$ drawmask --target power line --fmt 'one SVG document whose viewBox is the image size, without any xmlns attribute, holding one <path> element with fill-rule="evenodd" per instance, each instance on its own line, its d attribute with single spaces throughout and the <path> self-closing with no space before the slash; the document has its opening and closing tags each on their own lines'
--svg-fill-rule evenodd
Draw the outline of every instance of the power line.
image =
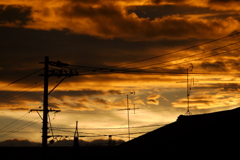
<svg viewBox="0 0 240 160">
<path fill-rule="evenodd" d="M 109 69 L 113 66 L 103 68 L 93 67 L 82 66 L 74 65 L 68 65 L 74 67 L 79 67 L 76 69 L 85 69 L 84 73 L 85 72 L 91 72 L 92 75 L 96 75 L 97 72 L 95 71 L 101 71 L 101 73 L 140 73 L 159 74 L 159 73 L 166 74 L 186 74 L 184 73 L 180 73 L 178 70 L 177 72 L 174 70 L 169 70 L 169 69 L 165 71 L 153 71 L 141 69 L 142 68 L 148 67 L 161 64 L 174 62 L 175 61 L 181 60 L 192 57 L 200 55 L 214 51 L 240 43 L 240 41 L 239 41 L 232 43 L 222 46 L 206 51 L 200 53 L 194 54 L 176 59 L 171 60 L 157 63 L 145 65 L 137 67 L 122 69 Z M 202 59 L 214 56 L 221 55 L 217 53 L 218 54 L 215 54 L 192 60 L 190 60 L 182 62 L 175 64 L 165 65 L 168 66 L 170 66 L 185 63 Z M 239 49 L 237 48 L 235 49 L 223 52 L 221 54 L 230 52 Z M 80 74 L 83 75 L 90 75 L 90 73 L 85 73 L 87 74 Z M 155 70 L 160 67 L 154 67 Z M 161 67 L 165 67 L 166 66 L 161 66 Z M 135 63 L 137 63 L 136 61 Z M 137 69 L 139 70 L 136 70 Z"/>
<path fill-rule="evenodd" d="M 33 89 L 42 86 L 40 85 L 44 85 L 42 83 L 38 83 L 42 81 L 42 79 L 39 80 L 34 82 L 29 85 L 26 86 L 21 89 L 20 89 L 16 91 L 11 92 L 11 91 L 6 91 L 11 93 L 9 93 L 4 95 L 0 97 L 1 103 L 9 101 L 17 98 L 27 94 L 32 93 L 32 91 L 36 91 L 31 89 Z M 27 76 L 24 77 L 29 77 L 29 76 L 34 74 L 42 70 L 43 69 L 39 70 Z M 54 79 L 49 80 L 50 83 L 52 81 L 58 78 L 56 77 L 52 78 Z M 25 78 L 21 78 L 21 80 L 23 79 Z M 52 82 L 51 84 L 53 84 Z M 29 88 L 30 87 L 32 88 Z"/>
<path fill-rule="evenodd" d="M 11 134 L 15 133 L 30 126 L 31 126 L 40 121 L 41 120 L 36 121 L 32 121 L 27 122 L 21 126 L 13 130 L 7 132 L 10 132 L 2 135 L 0 135 L 0 138 L 2 138 L 10 135 Z M 35 120 L 38 118 L 38 117 L 34 119 Z"/>
<path fill-rule="evenodd" d="M 123 129 L 127 129 L 128 127 L 112 127 L 110 128 L 77 128 L 80 130 L 108 130 Z M 153 124 L 151 125 L 137 126 L 129 127 L 130 128 L 139 128 L 154 127 L 163 126 L 167 124 Z M 70 128 L 56 127 L 52 127 L 54 131 L 55 130 L 62 130 L 60 129 L 65 130 L 73 130 L 76 128 Z"/>
<path fill-rule="evenodd" d="M 43 81 L 41 80 L 38 81 L 33 83 L 25 87 L 24 88 L 17 91 L 12 92 L 1 97 L 0 96 L 1 103 L 10 101 L 11 100 L 15 99 L 20 97 L 31 93 L 37 89 L 33 90 L 32 89 L 42 86 L 40 85 L 44 85 L 42 83 L 38 84 L 38 82 Z M 33 85 L 35 85 L 37 86 L 34 86 L 28 89 L 24 89 Z M 48 81 L 52 81 L 56 79 L 58 77 L 55 77 L 51 80 Z M 50 84 L 56 83 L 54 82 Z M 36 85 L 37 83 L 38 85 Z"/>
<path fill-rule="evenodd" d="M 156 67 L 153 69 L 161 68 L 169 66 L 177 65 L 185 63 L 189 63 L 190 62 L 199 60 L 207 58 L 212 57 L 219 55 L 224 54 L 240 49 L 240 47 L 239 47 L 237 48 L 236 48 L 226 51 L 203 57 L 191 60 L 188 60 L 186 61 L 173 64 L 166 65 L 164 66 Z M 167 72 L 155 72 L 139 70 L 138 71 L 136 70 L 135 71 L 129 70 L 122 70 L 121 73 L 131 73 L 129 72 L 134 73 L 132 72 L 139 73 L 159 73 L 176 74 L 184 74 L 186 73 L 169 72 L 165 71 Z M 177 60 L 169 60 L 171 61 L 167 61 L 153 64 L 141 66 L 139 67 L 129 68 L 127 69 L 137 69 L 142 67 L 146 67 L 162 64 L 172 62 Z M 205 53 L 210 52 L 216 50 L 220 48 L 222 48 L 227 47 L 225 46 L 217 48 L 216 48 L 209 51 L 204 52 L 193 55 L 187 56 L 182 58 L 176 59 L 179 60 L 180 60 L 191 57 Z M 239 40 L 238 42 L 231 44 L 227 45 L 227 46 L 231 45 L 235 44 L 240 42 Z M 193 74 L 205 74 L 203 73 L 190 73 Z M 120 73 L 119 71 L 118 73 Z"/>
<path fill-rule="evenodd" d="M 199 60 L 204 59 L 211 57 L 212 57 L 223 54 L 228 53 L 233 51 L 238 50 L 240 49 L 240 47 L 236 48 L 235 48 L 228 51 L 223 51 L 225 52 L 218 53 L 204 57 L 191 60 L 182 62 L 176 64 L 172 64 L 159 67 L 156 68 L 159 68 L 169 66 L 180 64 L 185 63 L 187 63 Z"/>
<path fill-rule="evenodd" d="M 3 130 L 5 129 L 13 126 L 17 123 L 24 117 L 28 114 L 30 113 L 28 112 L 26 113 L 19 118 L 13 121 L 0 129 L 1 132 L 5 131 Z"/>
<path fill-rule="evenodd" d="M 163 54 L 164 55 L 160 55 L 147 58 L 140 60 L 129 62 L 122 64 L 108 67 L 104 68 L 106 69 L 112 68 L 114 67 L 118 67 L 120 66 L 127 65 L 140 62 L 149 60 L 157 58 L 168 55 L 176 53 L 187 50 L 198 47 L 204 45 L 214 42 L 224 39 L 228 37 L 229 37 L 239 34 L 240 32 L 237 32 L 233 33 L 229 35 L 216 39 L 212 40 L 202 43 L 195 45 L 185 48 L 175 51 Z"/>
<path fill-rule="evenodd" d="M 210 52 L 220 49 L 233 45 L 238 44 L 236 43 L 240 43 L 240 41 L 238 41 L 227 45 L 212 49 L 212 50 L 207 51 L 191 55 L 183 57 L 173 60 L 163 62 L 152 64 L 142 66 L 138 67 L 135 68 L 138 68 L 147 67 L 161 64 L 168 63 L 174 61 L 180 60 L 191 57 L 204 54 Z"/>
<path fill-rule="evenodd" d="M 20 81 L 33 75 L 36 73 L 40 72 L 40 71 L 44 69 L 42 68 L 38 70 L 33 72 L 34 73 L 32 73 L 21 78 L 16 80 L 1 88 L 1 89 L 7 86 L 9 86 Z"/>
<path fill-rule="evenodd" d="M 9 131 L 6 131 L 6 126 L 7 127 L 11 125 L 11 123 L 2 128 L 5 128 L 5 130 L 2 131 L 1 129 L 1 133 L 5 132 L 6 133 L 1 135 L 0 133 L 0 138 L 2 138 L 10 135 L 14 133 L 19 132 L 19 131 L 31 126 L 41 121 L 41 118 L 40 120 L 38 116 L 37 118 L 34 118 L 30 121 L 28 121 L 22 125 L 17 127 L 18 128 L 13 129 Z M 26 114 L 30 113 L 29 112 L 25 114 L 18 119 L 13 122 L 12 123 L 19 122 L 21 118 L 22 119 Z M 11 126 L 12 128 L 13 126 L 13 125 Z"/>
<path fill-rule="evenodd" d="M 238 41 L 227 45 L 212 49 L 212 50 L 207 51 L 191 55 L 183 57 L 173 60 L 165 61 L 166 62 L 161 62 L 153 64 L 145 65 L 139 67 L 129 68 L 127 68 L 131 70 L 128 71 L 126 69 L 125 73 L 128 72 L 132 72 L 131 69 L 137 69 L 141 68 L 146 67 L 157 65 L 171 62 L 179 60 L 181 60 L 192 57 L 206 53 L 214 51 L 229 46 L 239 43 L 240 41 Z M 188 63 L 194 61 L 203 59 L 219 55 L 231 52 L 240 49 L 238 48 L 234 48 L 236 49 L 232 49 L 228 51 L 223 51 L 225 52 L 218 53 L 211 55 L 195 59 L 191 60 L 188 60 L 186 61 L 173 64 L 166 65 L 164 66 L 156 67 L 153 69 L 161 68 L 169 66 L 178 65 L 184 63 Z M 161 73 L 178 74 L 186 74 L 184 73 L 179 73 L 169 72 L 165 71 L 167 72 L 154 72 L 157 73 Z M 139 72 L 144 73 L 140 69 Z M 135 71 L 133 72 L 137 72 L 139 71 Z M 204 73 L 200 73 L 198 74 L 202 74 Z M 149 71 L 145 72 L 148 73 L 148 72 Z M 195 73 L 190 73 L 193 74 Z M 150 71 L 149 73 L 151 73 Z"/>
<path fill-rule="evenodd" d="M 20 94 L 21 95 L 23 92 L 25 94 L 26 93 L 31 89 L 35 88 L 40 86 L 41 85 L 43 84 L 39 84 L 37 83 L 43 80 L 39 80 L 39 81 L 33 83 L 17 91 L 11 92 L 9 90 L 10 93 L 0 97 L 0 99 L 4 99 L 0 102 L 8 101 L 9 97 L 11 99 L 9 100 L 16 98 L 16 95 L 18 98 Z M 33 86 L 34 87 L 32 87 L 29 89 L 25 89 L 31 86 Z M 39 85 L 35 86 L 32 85 L 35 85 L 37 84 Z"/>
</svg>

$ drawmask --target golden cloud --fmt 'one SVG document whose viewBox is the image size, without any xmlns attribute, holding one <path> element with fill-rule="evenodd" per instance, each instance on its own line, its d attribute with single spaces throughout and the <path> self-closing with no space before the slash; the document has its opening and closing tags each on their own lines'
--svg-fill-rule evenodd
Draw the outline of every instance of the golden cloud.
<svg viewBox="0 0 240 160">
<path fill-rule="evenodd" d="M 236 100 L 240 97 L 238 94 L 231 91 L 231 93 L 227 92 L 224 90 L 215 89 L 215 91 L 211 90 L 208 89 L 208 91 L 196 92 L 192 95 L 190 95 L 189 103 L 189 107 L 193 109 L 209 109 L 223 107 L 228 107 L 235 106 L 239 104 L 239 100 Z M 180 98 L 182 99 L 178 99 L 176 102 L 172 102 L 172 106 L 178 108 L 187 108 L 188 102 L 187 103 L 187 98 Z M 215 92 L 217 90 L 220 92 Z"/>
<path fill-rule="evenodd" d="M 97 107 L 96 108 L 108 110 L 115 108 L 125 108 L 126 106 L 126 99 L 121 100 L 117 101 L 111 101 L 101 98 L 95 98 L 93 101 L 93 103 L 97 104 L 93 106 Z"/>
<path fill-rule="evenodd" d="M 158 105 L 159 104 L 159 100 L 156 100 L 162 95 L 156 94 L 151 94 L 153 95 L 149 95 L 147 98 L 147 103 L 150 104 Z"/>
<path fill-rule="evenodd" d="M 240 7 L 239 6 L 240 2 L 237 0 L 149 0 L 148 3 L 151 4 L 157 4 L 162 5 L 166 4 L 177 5 L 186 5 L 193 6 L 204 7 L 208 7 L 215 10 L 234 10 L 239 11 Z"/>
<path fill-rule="evenodd" d="M 54 3 L 51 1 L 52 3 L 49 2 L 40 7 L 31 3 L 28 4 L 32 7 L 31 18 L 24 27 L 27 28 L 49 30 L 54 29 L 59 30 L 68 29 L 70 32 L 78 34 L 85 34 L 105 38 L 122 38 L 128 40 L 155 40 L 164 38 L 171 39 L 206 38 L 220 37 L 227 34 L 231 33 L 239 28 L 239 21 L 231 17 L 224 19 L 200 19 L 184 17 L 177 15 L 173 15 L 156 18 L 152 20 L 148 18 L 140 18 L 134 13 L 128 13 L 126 5 L 119 3 L 115 3 L 107 1 L 104 4 L 101 0 L 96 2 L 100 2 L 93 5 L 91 3 L 96 1 L 87 1 L 86 3 L 78 3 L 75 1 L 67 1 Z M 3 23 L 2 26 L 10 24 L 7 23 Z"/>
</svg>

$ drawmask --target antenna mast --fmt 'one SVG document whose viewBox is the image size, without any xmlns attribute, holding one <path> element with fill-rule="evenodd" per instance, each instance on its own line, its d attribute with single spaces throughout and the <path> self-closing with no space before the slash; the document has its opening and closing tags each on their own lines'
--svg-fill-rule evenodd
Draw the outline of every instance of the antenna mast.
<svg viewBox="0 0 240 160">
<path fill-rule="evenodd" d="M 129 95 L 135 95 L 135 91 L 134 91 L 127 93 L 123 93 L 123 95 L 126 95 L 127 99 L 127 108 L 125 109 L 120 109 L 117 111 L 123 110 L 127 110 L 128 120 L 128 137 L 130 142 L 130 123 L 129 110 L 134 110 L 134 115 L 135 113 L 135 109 L 139 109 L 140 108 L 135 108 L 135 104 L 134 103 L 134 108 L 132 109 L 133 108 L 129 108 L 129 100 L 128 99 Z"/>
</svg>

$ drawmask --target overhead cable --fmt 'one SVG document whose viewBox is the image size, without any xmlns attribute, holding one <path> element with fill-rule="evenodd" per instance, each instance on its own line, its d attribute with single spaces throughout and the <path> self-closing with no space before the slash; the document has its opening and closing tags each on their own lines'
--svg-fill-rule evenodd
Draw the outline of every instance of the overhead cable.
<svg viewBox="0 0 240 160">
<path fill-rule="evenodd" d="M 229 35 L 219 38 L 215 39 L 202 43 L 195 45 L 185 48 L 175 51 L 167 53 L 160 55 L 147 58 L 135 61 L 129 62 L 123 64 L 112 66 L 107 67 L 104 69 L 110 68 L 117 67 L 125 65 L 127 65 L 140 62 L 149 60 L 157 58 L 168 55 L 176 53 L 187 50 L 198 47 L 204 45 L 211 43 L 227 38 L 235 35 L 240 34 L 240 32 L 236 32 L 234 33 L 233 33 Z"/>
</svg>

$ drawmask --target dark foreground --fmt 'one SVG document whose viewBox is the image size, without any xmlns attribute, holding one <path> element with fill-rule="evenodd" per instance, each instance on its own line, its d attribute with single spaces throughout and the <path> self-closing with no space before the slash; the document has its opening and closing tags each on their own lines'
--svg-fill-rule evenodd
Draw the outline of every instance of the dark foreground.
<svg viewBox="0 0 240 160">
<path fill-rule="evenodd" d="M 218 159 L 227 157 L 230 159 L 239 157 L 239 144 L 232 146 L 226 145 L 228 146 L 220 146 L 216 147 L 215 145 L 206 143 L 207 146 L 202 146 L 194 147 L 196 146 L 187 145 L 187 138 L 186 140 L 186 144 L 181 147 L 183 148 L 174 149 L 170 150 L 163 147 L 153 149 L 144 151 L 137 151 L 133 149 L 133 151 L 129 150 L 122 149 L 118 147 L 111 147 L 113 148 L 105 147 L 76 148 L 66 147 L 58 147 L 48 148 L 46 152 L 42 148 L 24 147 L 4 147 L 0 148 L 1 152 L 2 159 L 11 160 L 60 160 L 95 159 L 104 158 L 109 159 L 115 159 L 119 158 L 124 159 L 149 159 L 147 160 L 156 159 L 177 159 L 181 158 L 192 159 L 197 159 L 201 158 L 210 159 Z"/>
<path fill-rule="evenodd" d="M 20 160 L 39 160 L 43 159 L 56 160 L 91 159 L 100 158 L 115 159 L 119 158 L 130 159 L 147 158 L 148 160 L 155 159 L 180 159 L 178 158 L 197 159 L 201 158 L 208 159 L 234 159 L 238 158 L 240 153 L 240 108 L 231 110 L 200 115 L 188 116 L 179 116 L 177 121 L 155 130 L 121 145 L 113 147 L 81 147 L 77 148 L 69 147 L 50 147 L 44 150 L 45 149 L 39 147 L 35 148 L 19 147 L 14 148 L 10 147 L 0 148 L 0 153 L 3 159 L 9 160 L 13 159 Z"/>
</svg>

